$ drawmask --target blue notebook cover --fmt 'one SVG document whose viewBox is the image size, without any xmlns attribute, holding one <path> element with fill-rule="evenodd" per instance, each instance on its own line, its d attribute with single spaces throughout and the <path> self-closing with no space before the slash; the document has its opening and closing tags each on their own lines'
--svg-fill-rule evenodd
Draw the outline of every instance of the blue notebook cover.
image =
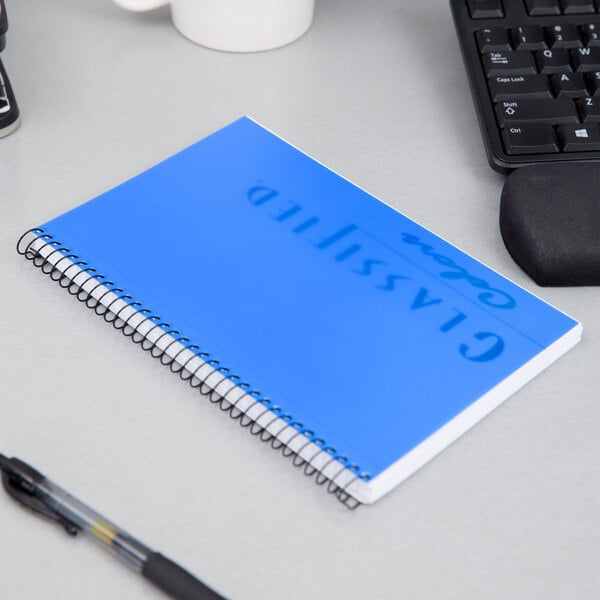
<svg viewBox="0 0 600 600">
<path fill-rule="evenodd" d="M 176 366 L 204 381 L 203 391 L 226 397 L 245 420 L 291 454 L 339 495 L 366 503 L 379 499 L 581 339 L 581 325 L 304 154 L 246 116 L 117 187 L 33 230 L 37 238 L 30 247 L 58 274 L 89 291 L 98 302 L 166 353 Z"/>
</svg>

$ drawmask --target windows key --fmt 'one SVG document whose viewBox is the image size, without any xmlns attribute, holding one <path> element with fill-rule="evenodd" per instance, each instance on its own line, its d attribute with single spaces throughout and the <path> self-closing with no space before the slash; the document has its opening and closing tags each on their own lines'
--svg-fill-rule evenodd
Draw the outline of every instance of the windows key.
<svg viewBox="0 0 600 600">
<path fill-rule="evenodd" d="M 595 124 L 589 125 L 563 125 L 558 128 L 558 136 L 564 151 L 573 152 L 600 151 L 600 126 Z"/>
</svg>

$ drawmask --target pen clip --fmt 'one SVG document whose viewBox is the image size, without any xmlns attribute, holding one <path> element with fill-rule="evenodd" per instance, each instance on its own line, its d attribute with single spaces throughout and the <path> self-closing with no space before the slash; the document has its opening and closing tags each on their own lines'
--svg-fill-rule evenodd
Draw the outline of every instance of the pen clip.
<svg viewBox="0 0 600 600">
<path fill-rule="evenodd" d="M 12 475 L 4 470 L 2 473 L 2 483 L 4 488 L 9 495 L 19 503 L 32 511 L 45 517 L 62 525 L 67 533 L 74 536 L 78 533 L 79 528 L 56 512 L 28 489 L 23 485 L 23 481 L 17 476 Z"/>
</svg>

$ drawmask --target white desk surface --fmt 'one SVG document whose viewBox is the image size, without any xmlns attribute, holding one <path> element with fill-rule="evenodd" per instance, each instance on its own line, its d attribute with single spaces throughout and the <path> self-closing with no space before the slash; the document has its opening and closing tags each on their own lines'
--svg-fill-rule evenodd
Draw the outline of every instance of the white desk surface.
<svg viewBox="0 0 600 600">
<path fill-rule="evenodd" d="M 503 178 L 487 165 L 446 0 L 319 0 L 314 25 L 302 40 L 278 51 L 246 55 L 215 52 L 191 44 L 175 32 L 164 9 L 141 15 L 125 13 L 106 0 L 7 0 L 11 28 L 3 57 L 24 115 L 20 130 L 0 142 L 0 306 L 3 328 L 0 364 L 0 452 L 23 458 L 151 546 L 182 563 L 231 600 L 327 598 L 332 599 L 592 599 L 600 593 L 600 521 L 600 289 L 539 289 L 510 259 L 499 236 L 498 207 Z M 446 451 L 376 505 L 349 512 L 277 454 L 245 432 L 16 254 L 14 244 L 21 233 L 121 182 L 241 115 L 247 113 L 345 176 L 584 323 L 584 340 Z M 56 527 L 34 518 L 0 493 L 0 596 L 3 600 L 79 598 L 89 600 L 163 598 L 159 592 L 84 539 L 71 539 Z"/>
</svg>

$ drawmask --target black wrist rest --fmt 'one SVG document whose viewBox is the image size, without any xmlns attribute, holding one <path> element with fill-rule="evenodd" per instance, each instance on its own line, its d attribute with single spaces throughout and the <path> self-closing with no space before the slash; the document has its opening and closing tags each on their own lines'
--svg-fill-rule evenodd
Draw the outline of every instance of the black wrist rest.
<svg viewBox="0 0 600 600">
<path fill-rule="evenodd" d="M 517 264 L 538 284 L 544 286 L 571 286 L 600 285 L 600 163 L 592 163 L 541 165 L 525 167 L 511 173 L 505 183 L 502 193 L 500 211 L 500 228 L 506 247 Z"/>
</svg>

